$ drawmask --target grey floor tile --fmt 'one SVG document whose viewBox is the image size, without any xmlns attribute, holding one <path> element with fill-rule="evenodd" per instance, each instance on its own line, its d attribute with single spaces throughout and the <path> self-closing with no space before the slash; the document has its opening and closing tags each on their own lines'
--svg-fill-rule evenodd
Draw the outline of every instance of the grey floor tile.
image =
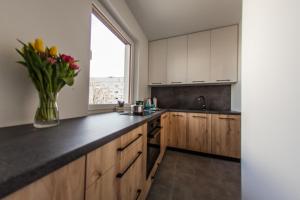
<svg viewBox="0 0 300 200">
<path fill-rule="evenodd" d="M 209 158 L 196 155 L 173 151 L 167 151 L 159 169 L 157 176 L 152 186 L 147 199 L 150 200 L 206 200 L 240 200 L 241 187 L 240 180 L 240 163 Z"/>
</svg>

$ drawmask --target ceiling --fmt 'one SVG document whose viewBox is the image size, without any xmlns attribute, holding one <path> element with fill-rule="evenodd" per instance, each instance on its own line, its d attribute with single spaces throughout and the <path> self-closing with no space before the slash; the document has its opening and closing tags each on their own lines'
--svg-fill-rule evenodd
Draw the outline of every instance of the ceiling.
<svg viewBox="0 0 300 200">
<path fill-rule="evenodd" d="M 129 7 L 147 36 L 149 40 L 153 40 L 183 34 L 229 25 L 239 23 L 241 18 L 241 8 L 242 0 L 126 0 Z"/>
</svg>

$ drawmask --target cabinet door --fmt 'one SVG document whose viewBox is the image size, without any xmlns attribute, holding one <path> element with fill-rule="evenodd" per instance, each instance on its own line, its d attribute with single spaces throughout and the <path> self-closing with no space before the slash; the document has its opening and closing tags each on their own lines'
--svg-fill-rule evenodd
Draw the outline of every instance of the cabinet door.
<svg viewBox="0 0 300 200">
<path fill-rule="evenodd" d="M 192 113 L 188 113 L 188 122 L 187 143 L 187 148 L 191 150 L 196 151 L 207 153 L 211 153 L 211 116 L 210 114 Z"/>
<path fill-rule="evenodd" d="M 168 83 L 173 84 L 179 84 L 184 83 L 186 82 L 187 66 L 187 36 L 185 35 L 183 36 L 171 38 L 168 39 L 167 56 L 167 77 Z"/>
<path fill-rule="evenodd" d="M 117 166 L 114 166 L 108 170 L 105 174 L 99 174 L 98 179 L 91 185 L 87 187 L 86 192 L 86 200 L 117 200 L 117 191 L 118 189 L 117 184 L 117 180 L 116 176 L 117 172 Z"/>
<path fill-rule="evenodd" d="M 239 115 L 212 115 L 212 153 L 219 155 L 237 158 L 240 158 L 241 139 L 240 134 L 240 123 L 241 123 Z"/>
<path fill-rule="evenodd" d="M 82 157 L 77 160 L 70 163 L 63 167 L 44 177 L 40 179 L 12 194 L 2 199 L 4 200 L 51 200 L 84 200 L 84 193 L 85 161 L 85 157 Z"/>
<path fill-rule="evenodd" d="M 186 122 L 187 117 L 186 113 L 180 112 L 171 112 L 170 115 L 170 130 L 169 134 L 168 143 L 170 146 L 180 148 L 186 148 Z"/>
<path fill-rule="evenodd" d="M 211 81 L 216 82 L 237 82 L 237 74 L 238 66 L 237 68 L 238 60 L 238 29 L 237 25 L 233 26 L 217 29 L 211 31 Z"/>
<path fill-rule="evenodd" d="M 149 84 L 152 85 L 156 85 L 165 84 L 166 82 L 167 52 L 167 40 L 165 39 L 166 40 L 162 40 L 154 41 L 149 43 Z"/>
<path fill-rule="evenodd" d="M 210 31 L 204 31 L 206 32 L 201 32 L 188 35 L 188 60 L 187 75 L 187 79 L 188 83 L 199 83 L 208 82 L 210 79 Z"/>
</svg>

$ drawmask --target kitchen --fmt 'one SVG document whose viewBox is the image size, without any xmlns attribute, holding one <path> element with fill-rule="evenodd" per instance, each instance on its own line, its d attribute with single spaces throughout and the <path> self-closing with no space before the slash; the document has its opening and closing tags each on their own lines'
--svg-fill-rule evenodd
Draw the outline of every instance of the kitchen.
<svg viewBox="0 0 300 200">
<path fill-rule="evenodd" d="M 297 23 L 299 3 L 291 0 L 271 2 L 231 0 L 224 1 L 190 0 L 185 1 L 175 0 L 152 1 L 130 0 L 80 0 L 44 1 L 30 0 L 25 2 L 4 0 L 0 4 L 0 23 L 2 27 L 0 38 L 0 89 L 1 93 L 0 112 L 0 198 L 6 200 L 23 199 L 27 200 L 54 199 L 90 200 L 97 199 L 207 199 L 299 199 L 297 145 L 299 128 L 297 124 L 297 99 L 300 95 L 297 86 L 298 65 L 296 39 L 298 27 L 285 21 Z M 278 88 L 285 86 L 285 90 L 278 94 Z M 39 77 L 37 69 L 45 75 Z M 285 32 L 278 25 L 285 25 Z M 285 104 L 279 108 L 278 102 Z"/>
</svg>

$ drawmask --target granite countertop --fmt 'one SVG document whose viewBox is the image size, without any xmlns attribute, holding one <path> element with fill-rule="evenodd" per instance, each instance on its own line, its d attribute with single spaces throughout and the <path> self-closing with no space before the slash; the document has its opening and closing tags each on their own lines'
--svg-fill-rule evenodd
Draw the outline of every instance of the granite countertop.
<svg viewBox="0 0 300 200">
<path fill-rule="evenodd" d="M 0 198 L 1 198 L 42 177 L 97 148 L 105 144 L 150 120 L 167 111 L 161 110 L 147 116 L 135 116 L 121 115 L 117 113 L 110 113 L 93 115 L 85 117 L 63 120 L 59 126 L 45 129 L 36 129 L 31 124 L 4 128 L 0 128 Z"/>
<path fill-rule="evenodd" d="M 241 115 L 241 112 L 237 111 L 234 111 L 230 110 L 226 111 L 210 110 L 205 110 L 189 109 L 181 109 L 171 108 L 166 109 L 170 112 L 185 112 L 198 113 L 202 113 L 217 114 L 234 115 Z"/>
<path fill-rule="evenodd" d="M 240 114 L 240 112 L 230 111 L 207 111 L 183 109 L 163 109 L 147 116 L 137 116 L 121 115 L 115 112 L 114 113 L 98 114 L 84 117 L 62 120 L 60 125 L 56 127 L 44 129 L 37 129 L 31 125 L 23 125 L 4 128 L 0 128 L 0 198 L 1 198 L 17 190 L 50 173 L 76 159 L 124 134 L 150 120 L 168 111 L 181 112 L 194 112 L 218 114 Z"/>
</svg>

